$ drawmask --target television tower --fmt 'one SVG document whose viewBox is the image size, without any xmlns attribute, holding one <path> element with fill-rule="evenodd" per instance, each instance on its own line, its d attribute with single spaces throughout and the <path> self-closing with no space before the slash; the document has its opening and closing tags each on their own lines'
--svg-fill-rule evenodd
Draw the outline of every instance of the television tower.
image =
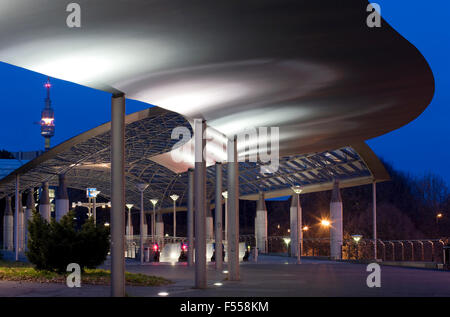
<svg viewBox="0 0 450 317">
<path fill-rule="evenodd" d="M 55 133 L 54 112 L 53 108 L 51 106 L 50 91 L 51 85 L 49 76 L 47 81 L 44 85 L 47 91 L 47 97 L 45 100 L 45 106 L 41 113 L 41 119 L 40 123 L 41 127 L 41 134 L 45 139 L 45 151 L 48 151 L 50 148 L 50 141 L 51 137 L 53 137 Z"/>
</svg>

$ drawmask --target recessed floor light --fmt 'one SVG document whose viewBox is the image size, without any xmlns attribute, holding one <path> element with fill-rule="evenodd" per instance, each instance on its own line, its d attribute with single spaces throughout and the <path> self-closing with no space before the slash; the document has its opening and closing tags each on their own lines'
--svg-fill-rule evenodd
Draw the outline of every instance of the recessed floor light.
<svg viewBox="0 0 450 317">
<path fill-rule="evenodd" d="M 226 270 L 223 271 L 224 274 L 228 274 L 228 271 Z"/>
<path fill-rule="evenodd" d="M 215 286 L 222 286 L 223 284 L 219 282 L 214 283 Z"/>
<path fill-rule="evenodd" d="M 161 296 L 167 296 L 170 294 L 167 292 L 159 292 L 158 295 Z"/>
</svg>

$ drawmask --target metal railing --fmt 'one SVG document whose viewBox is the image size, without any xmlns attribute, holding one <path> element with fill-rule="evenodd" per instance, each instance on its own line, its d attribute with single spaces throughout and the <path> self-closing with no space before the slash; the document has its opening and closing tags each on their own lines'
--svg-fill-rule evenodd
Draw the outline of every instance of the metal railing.
<svg viewBox="0 0 450 317">
<path fill-rule="evenodd" d="M 443 248 L 449 241 L 448 237 L 440 239 L 421 239 L 399 240 L 377 240 L 377 259 L 384 261 L 416 261 L 442 263 L 444 259 Z M 374 242 L 370 239 L 362 239 L 357 243 L 352 239 L 344 239 L 342 249 L 342 259 L 373 259 L 374 255 Z M 330 238 L 303 238 L 303 256 L 326 257 L 330 256 Z M 268 253 L 289 254 L 291 245 L 289 242 L 289 236 L 269 236 L 267 241 Z M 168 243 L 187 243 L 187 237 L 155 237 L 155 240 L 151 236 L 147 236 L 144 242 L 144 246 L 150 246 L 155 241 L 161 249 Z M 140 237 L 138 236 L 126 237 L 125 257 L 129 258 L 136 258 L 139 253 L 140 243 Z M 238 240 L 251 247 L 255 247 L 256 243 L 254 235 L 241 235 Z"/>
</svg>

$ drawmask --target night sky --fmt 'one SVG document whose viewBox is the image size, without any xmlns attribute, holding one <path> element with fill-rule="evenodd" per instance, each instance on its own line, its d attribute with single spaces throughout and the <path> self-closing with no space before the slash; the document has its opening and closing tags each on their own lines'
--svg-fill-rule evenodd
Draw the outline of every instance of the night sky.
<svg viewBox="0 0 450 317">
<path fill-rule="evenodd" d="M 368 141 L 373 150 L 396 168 L 419 176 L 429 171 L 439 174 L 450 184 L 450 165 L 448 161 L 450 154 L 449 144 L 450 134 L 450 64 L 450 34 L 448 24 L 450 13 L 450 1 L 444 0 L 423 1 L 397 0 L 377 0 L 381 7 L 383 17 L 404 37 L 417 47 L 429 63 L 435 77 L 436 89 L 433 101 L 423 114 L 412 122 L 398 130 Z M 37 123 L 40 119 L 40 112 L 44 106 L 45 90 L 43 85 L 46 80 L 45 76 L 8 65 L 0 63 L 0 73 L 1 113 L 2 123 L 0 131 L 0 147 L 10 151 L 43 149 L 44 141 L 39 133 L 40 129 Z M 52 139 L 52 146 L 110 120 L 110 94 L 55 79 L 52 79 L 52 104 L 55 110 L 56 135 Z M 147 104 L 134 101 L 127 101 L 127 114 L 147 108 Z"/>
</svg>

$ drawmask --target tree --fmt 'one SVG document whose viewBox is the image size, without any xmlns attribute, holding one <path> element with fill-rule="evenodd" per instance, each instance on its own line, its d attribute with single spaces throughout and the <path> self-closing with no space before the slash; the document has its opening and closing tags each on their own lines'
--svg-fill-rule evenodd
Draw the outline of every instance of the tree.
<svg viewBox="0 0 450 317">
<path fill-rule="evenodd" d="M 56 271 L 61 273 L 66 271 L 67 265 L 71 263 L 78 263 L 82 269 L 89 268 L 94 268 L 103 263 L 109 251 L 109 228 L 102 226 L 96 227 L 92 219 L 88 219 L 79 231 L 76 227 L 74 220 L 75 212 L 71 211 L 58 222 L 52 219 L 51 223 L 46 222 L 38 213 L 33 214 L 33 218 L 29 223 L 29 233 L 28 250 L 26 254 L 31 263 L 35 264 L 37 269 L 44 270 Z"/>
</svg>

